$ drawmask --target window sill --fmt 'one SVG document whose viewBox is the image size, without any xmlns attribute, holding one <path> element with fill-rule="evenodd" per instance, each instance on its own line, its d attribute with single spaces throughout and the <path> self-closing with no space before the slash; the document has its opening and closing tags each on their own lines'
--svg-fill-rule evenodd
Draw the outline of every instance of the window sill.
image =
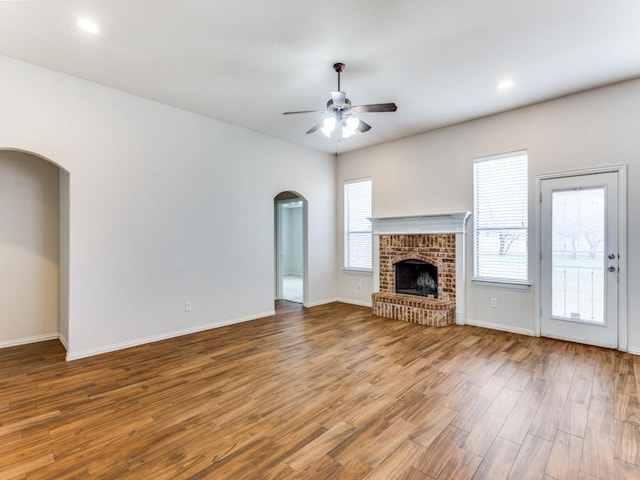
<svg viewBox="0 0 640 480">
<path fill-rule="evenodd" d="M 531 286 L 531 282 L 521 282 L 501 280 L 476 279 L 472 279 L 472 283 L 475 285 L 491 287 L 506 288 L 525 290 L 529 289 Z"/>
<path fill-rule="evenodd" d="M 368 275 L 372 275 L 373 273 L 373 269 L 360 269 L 348 268 L 344 268 L 341 270 L 345 273 L 353 274 Z"/>
</svg>

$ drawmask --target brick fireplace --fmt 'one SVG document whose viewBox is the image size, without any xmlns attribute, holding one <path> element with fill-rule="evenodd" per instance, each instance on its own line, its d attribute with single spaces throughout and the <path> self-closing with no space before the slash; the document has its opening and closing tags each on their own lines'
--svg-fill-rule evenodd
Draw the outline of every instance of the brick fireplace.
<svg viewBox="0 0 640 480">
<path fill-rule="evenodd" d="M 377 315 L 437 327 L 465 323 L 465 286 L 464 241 L 466 230 L 465 224 L 470 212 L 460 212 L 451 214 L 377 218 L 372 219 L 374 239 L 374 292 L 372 296 L 373 313 Z M 409 263 L 409 269 L 417 273 L 403 274 L 402 283 L 396 276 L 397 266 Z"/>
</svg>

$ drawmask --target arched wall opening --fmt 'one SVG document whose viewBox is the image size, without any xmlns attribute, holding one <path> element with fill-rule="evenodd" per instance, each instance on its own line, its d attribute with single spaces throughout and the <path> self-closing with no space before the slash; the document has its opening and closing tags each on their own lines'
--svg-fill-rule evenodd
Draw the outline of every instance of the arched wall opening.
<svg viewBox="0 0 640 480">
<path fill-rule="evenodd" d="M 66 349 L 68 344 L 69 330 L 69 173 L 50 160 L 34 153 L 18 149 L 0 148 L 0 263 L 3 267 L 0 277 L 0 348 L 60 338 Z"/>
<path fill-rule="evenodd" d="M 308 215 L 307 200 L 301 195 L 293 191 L 283 191 L 274 197 L 275 227 L 275 300 L 284 300 L 306 304 L 308 297 L 308 262 L 307 247 Z"/>
</svg>

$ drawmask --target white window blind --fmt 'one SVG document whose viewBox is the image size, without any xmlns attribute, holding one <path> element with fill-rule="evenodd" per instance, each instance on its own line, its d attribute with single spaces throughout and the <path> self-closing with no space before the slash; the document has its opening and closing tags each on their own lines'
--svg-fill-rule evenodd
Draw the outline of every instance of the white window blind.
<svg viewBox="0 0 640 480">
<path fill-rule="evenodd" d="M 362 270 L 372 270 L 372 227 L 369 218 L 371 214 L 371 179 L 360 180 L 345 182 L 344 189 L 344 265 L 345 269 Z"/>
<path fill-rule="evenodd" d="M 474 164 L 474 279 L 512 283 L 528 283 L 528 200 L 527 151 L 521 151 L 508 154 L 477 159 Z"/>
</svg>

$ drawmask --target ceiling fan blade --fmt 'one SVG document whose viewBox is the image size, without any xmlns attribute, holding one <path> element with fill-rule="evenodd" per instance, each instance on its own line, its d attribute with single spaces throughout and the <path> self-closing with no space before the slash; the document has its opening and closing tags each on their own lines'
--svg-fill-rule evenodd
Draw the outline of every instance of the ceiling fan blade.
<svg viewBox="0 0 640 480">
<path fill-rule="evenodd" d="M 322 110 L 307 110 L 305 111 L 296 111 L 284 112 L 283 115 L 300 114 L 309 113 L 313 113 L 322 112 Z"/>
<path fill-rule="evenodd" d="M 368 131 L 372 128 L 371 125 L 370 125 L 365 122 L 361 120 L 359 120 L 359 123 L 357 127 L 355 128 L 361 133 L 363 133 Z"/>
<path fill-rule="evenodd" d="M 346 105 L 346 94 L 345 92 L 337 91 L 331 91 L 331 97 L 333 101 L 333 105 L 339 107 L 347 106 Z"/>
<path fill-rule="evenodd" d="M 395 103 L 382 103 L 380 104 L 358 105 L 353 107 L 352 110 L 358 113 L 375 112 L 394 112 L 398 109 Z"/>
<path fill-rule="evenodd" d="M 306 134 L 309 134 L 313 133 L 318 130 L 318 129 L 322 127 L 323 123 L 324 122 L 319 122 L 306 132 Z"/>
</svg>

